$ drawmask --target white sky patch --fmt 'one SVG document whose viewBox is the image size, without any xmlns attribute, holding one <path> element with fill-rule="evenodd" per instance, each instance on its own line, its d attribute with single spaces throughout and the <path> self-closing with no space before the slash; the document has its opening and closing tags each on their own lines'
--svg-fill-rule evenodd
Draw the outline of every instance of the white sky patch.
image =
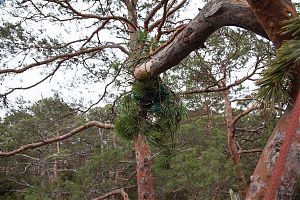
<svg viewBox="0 0 300 200">
<path fill-rule="evenodd" d="M 9 99 L 13 100 L 22 96 L 24 100 L 33 102 L 39 99 L 52 96 L 57 91 L 62 94 L 66 101 L 75 99 L 83 97 L 84 103 L 87 104 L 91 101 L 95 102 L 103 92 L 106 83 L 101 81 L 91 84 L 82 84 L 77 86 L 79 87 L 71 89 L 60 87 L 65 83 L 75 81 L 73 77 L 81 73 L 79 69 L 68 70 L 68 74 L 58 72 L 50 81 L 50 79 L 39 85 L 29 90 L 18 90 L 9 95 Z M 44 22 L 28 24 L 33 30 L 44 29 L 45 31 L 43 34 L 49 35 L 51 37 L 57 37 L 64 41 L 70 41 L 88 36 L 92 33 L 93 29 L 88 29 L 89 32 L 84 32 L 84 26 L 75 26 L 71 23 L 64 23 L 64 27 L 60 26 L 57 24 L 50 24 Z M 17 79 L 6 79 L 0 86 L 0 93 L 11 87 L 18 86 L 27 86 L 43 78 L 40 74 L 41 70 L 30 70 Z M 192 19 L 197 15 L 199 11 L 205 4 L 204 2 L 196 0 L 191 0 L 189 5 L 181 14 L 181 19 L 186 18 Z M 100 34 L 101 40 L 106 41 L 122 42 L 122 40 L 112 36 L 108 30 L 103 30 Z M 0 17 L 3 19 L 11 20 L 6 17 L 5 9 L 0 8 Z M 85 26 L 92 24 L 93 20 L 85 20 Z M 10 66 L 17 65 L 17 62 L 10 62 Z M 34 61 L 31 57 L 26 61 L 30 63 Z M 293 0 L 292 3 L 299 3 L 300 0 Z M 98 105 L 103 105 L 108 102 L 103 101 Z M 5 112 L 0 112 L 0 116 Z M 85 7 L 81 8 L 85 10 Z M 13 9 L 12 7 L 7 9 Z M 63 30 L 67 28 L 67 31 Z"/>
<path fill-rule="evenodd" d="M 89 104 L 91 101 L 96 102 L 103 92 L 105 84 L 109 79 L 105 82 L 100 81 L 89 85 L 84 84 L 80 84 L 75 88 L 71 89 L 63 87 L 64 83 L 71 83 L 74 81 L 74 77 L 82 73 L 81 68 L 66 71 L 69 73 L 62 72 L 63 70 L 58 71 L 53 78 L 49 79 L 42 83 L 28 90 L 17 90 L 9 95 L 9 101 L 21 97 L 26 101 L 34 102 L 39 99 L 53 96 L 54 92 L 59 92 L 66 101 L 83 98 L 85 104 Z M 95 30 L 91 29 L 85 29 L 84 25 L 76 26 L 72 23 L 64 22 L 64 26 L 60 26 L 60 24 L 47 23 L 43 21 L 41 22 L 26 22 L 27 27 L 32 27 L 33 32 L 39 29 L 42 29 L 42 35 L 46 35 L 52 38 L 58 38 L 62 41 L 66 42 L 75 40 L 79 38 L 86 38 Z M 26 87 L 42 79 L 41 73 L 44 70 L 42 66 L 39 70 L 30 70 L 18 76 L 18 78 L 14 77 L 13 78 L 9 77 L 5 79 L 0 88 L 0 92 L 6 91 L 10 88 L 17 87 Z M 190 4 L 181 15 L 181 18 L 187 18 L 191 19 L 195 17 L 198 12 L 198 8 L 201 8 L 205 4 L 196 0 L 192 0 Z M 102 41 L 122 42 L 122 40 L 111 35 L 110 30 L 104 30 L 99 33 Z M 14 67 L 18 65 L 17 60 L 24 59 L 16 57 L 13 62 L 9 62 L 9 67 Z M 0 16 L 8 21 L 12 20 L 5 15 L 5 10 L 0 11 Z M 91 25 L 95 20 L 84 20 L 85 27 Z M 33 57 L 26 58 L 26 63 L 34 63 Z M 85 3 L 81 8 L 83 10 L 88 8 Z M 100 105 L 106 104 L 108 102 L 102 101 Z M 4 9 L 15 9 L 7 7 Z M 81 47 L 78 43 L 77 48 Z M 9 7 L 9 4 L 5 5 Z"/>
</svg>

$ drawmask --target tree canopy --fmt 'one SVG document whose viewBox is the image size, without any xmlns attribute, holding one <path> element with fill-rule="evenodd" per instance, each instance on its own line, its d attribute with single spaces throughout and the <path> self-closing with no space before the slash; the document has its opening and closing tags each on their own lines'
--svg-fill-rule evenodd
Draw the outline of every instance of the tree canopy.
<svg viewBox="0 0 300 200">
<path fill-rule="evenodd" d="M 281 35 L 282 21 L 297 16 L 294 5 L 289 1 L 269 1 L 268 5 L 249 0 L 213 0 L 200 2 L 184 0 L 168 0 L 156 1 L 132 0 L 110 1 L 98 0 L 26 0 L 22 1 L 0 1 L 0 48 L 0 93 L 2 116 L 0 122 L 0 169 L 3 176 L 0 180 L 0 195 L 7 199 L 105 199 L 109 198 L 138 199 L 185 199 L 214 199 L 235 198 L 244 198 L 251 180 L 248 196 L 259 194 L 251 190 L 260 176 L 266 183 L 276 161 L 276 138 L 279 138 L 279 150 L 286 130 L 284 120 L 288 121 L 289 108 L 274 132 L 270 133 L 285 109 L 292 107 L 298 88 L 297 69 L 298 58 L 297 36 L 298 18 L 291 23 L 285 32 Z M 266 169 L 251 176 L 266 140 L 271 135 L 267 145 L 259 163 L 271 163 L 272 167 L 262 164 Z M 263 99 L 258 98 L 257 79 L 264 88 L 259 91 Z M 192 18 L 188 15 L 195 10 L 198 14 Z M 269 64 L 276 54 L 275 64 Z M 52 88 L 52 94 L 45 92 L 48 88 Z M 291 186 L 294 195 L 295 181 Z M 291 41 L 280 46 L 287 39 Z M 273 49 L 281 47 L 278 53 Z"/>
</svg>

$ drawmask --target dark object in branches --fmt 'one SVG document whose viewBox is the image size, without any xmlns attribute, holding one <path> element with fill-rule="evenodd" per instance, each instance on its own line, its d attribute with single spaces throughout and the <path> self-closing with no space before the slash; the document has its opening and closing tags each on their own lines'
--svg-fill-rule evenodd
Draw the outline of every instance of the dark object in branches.
<svg viewBox="0 0 300 200">
<path fill-rule="evenodd" d="M 153 145 L 160 147 L 169 147 L 172 142 L 173 135 L 179 126 L 179 124 L 186 110 L 182 104 L 172 91 L 168 87 L 164 85 L 158 77 L 154 77 L 144 80 L 135 82 L 132 89 L 132 93 L 124 97 L 119 104 L 119 113 L 115 123 L 115 129 L 118 134 L 128 139 L 133 139 L 139 133 L 144 134 L 146 139 Z"/>
</svg>

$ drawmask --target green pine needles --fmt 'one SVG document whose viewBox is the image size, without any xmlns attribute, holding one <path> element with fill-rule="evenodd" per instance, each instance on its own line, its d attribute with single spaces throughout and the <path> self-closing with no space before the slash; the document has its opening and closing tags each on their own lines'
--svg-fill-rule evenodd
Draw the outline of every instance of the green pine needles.
<svg viewBox="0 0 300 200">
<path fill-rule="evenodd" d="M 300 59 L 300 18 L 298 17 L 287 22 L 283 29 L 283 34 L 291 34 L 294 39 L 287 41 L 278 49 L 276 57 L 265 70 L 262 79 L 257 83 L 260 87 L 258 97 L 262 102 L 265 108 L 270 108 L 272 111 L 275 107 L 275 104 L 280 103 L 290 103 L 290 94 L 292 78 L 292 72 L 295 67 L 298 66 Z"/>
<path fill-rule="evenodd" d="M 170 147 L 175 132 L 179 127 L 179 123 L 186 113 L 186 109 L 172 91 L 168 87 L 164 85 L 158 77 L 154 77 L 146 80 L 135 82 L 132 88 L 132 92 L 121 99 L 119 103 L 119 113 L 115 123 L 115 131 L 121 136 L 127 139 L 133 139 L 138 133 L 142 133 L 150 144 L 160 147 Z"/>
</svg>

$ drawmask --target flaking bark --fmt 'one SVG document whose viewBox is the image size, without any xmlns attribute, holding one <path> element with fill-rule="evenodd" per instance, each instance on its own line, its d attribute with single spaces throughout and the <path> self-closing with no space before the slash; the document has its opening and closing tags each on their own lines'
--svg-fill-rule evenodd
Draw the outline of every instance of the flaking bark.
<svg viewBox="0 0 300 200">
<path fill-rule="evenodd" d="M 258 22 L 245 0 L 212 0 L 206 4 L 196 17 L 191 21 L 185 29 L 181 31 L 173 41 L 166 47 L 151 57 L 151 58 L 135 68 L 134 75 L 136 79 L 144 79 L 148 77 L 157 75 L 176 65 L 194 50 L 200 48 L 205 48 L 204 44 L 210 35 L 220 28 L 226 26 L 234 26 L 241 27 L 254 32 L 263 37 L 269 38 L 268 37 Z"/>
<path fill-rule="evenodd" d="M 136 156 L 137 168 L 138 194 L 138 200 L 154 200 L 154 190 L 153 186 L 154 184 L 152 166 L 153 168 L 153 163 L 151 155 L 151 149 L 149 145 L 147 144 L 145 139 L 142 134 L 138 134 L 138 135 L 135 142 L 135 148 Z"/>
<path fill-rule="evenodd" d="M 291 108 L 288 108 L 283 115 L 269 139 L 257 165 L 253 175 L 251 177 L 251 184 L 250 184 L 246 199 L 249 200 L 255 200 L 266 199 L 266 193 L 267 189 L 270 185 L 270 180 L 277 160 L 280 154 L 280 150 L 287 132 L 288 126 L 291 119 Z M 296 10 L 290 0 L 267 0 L 263 1 L 251 0 L 247 0 L 251 8 L 252 9 L 261 25 L 275 46 L 279 48 L 285 40 L 291 39 L 292 35 L 282 35 L 281 30 L 284 21 L 297 16 Z M 285 165 L 285 170 L 283 174 L 279 188 L 275 192 L 276 199 L 292 199 L 294 194 L 295 184 L 300 175 L 299 169 L 300 159 L 295 155 L 300 155 L 300 148 L 299 131 L 297 131 L 295 138 L 291 146 Z M 294 103 L 299 89 L 299 80 L 298 76 L 299 72 L 294 72 L 294 77 L 291 96 Z"/>
</svg>

